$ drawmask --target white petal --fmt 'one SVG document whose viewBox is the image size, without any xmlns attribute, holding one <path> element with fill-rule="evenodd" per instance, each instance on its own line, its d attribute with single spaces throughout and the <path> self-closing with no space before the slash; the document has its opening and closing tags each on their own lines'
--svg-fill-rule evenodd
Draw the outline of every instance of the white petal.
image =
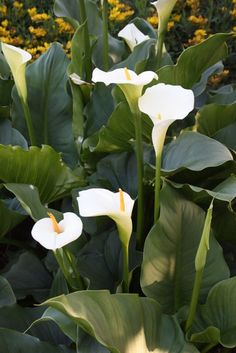
<svg viewBox="0 0 236 353">
<path fill-rule="evenodd" d="M 158 30 L 159 30 L 161 26 L 161 31 L 166 27 L 170 16 L 173 9 L 177 1 L 178 0 L 159 0 L 152 3 L 156 8 L 157 12 L 158 12 L 159 22 Z"/>
<path fill-rule="evenodd" d="M 50 218 L 43 218 L 36 222 L 33 227 L 31 233 L 33 238 L 38 242 L 44 247 L 47 249 L 51 250 L 55 250 L 56 248 L 56 238 L 58 235 L 53 229 L 53 227 L 52 222 Z"/>
<path fill-rule="evenodd" d="M 168 128 L 174 120 L 165 120 L 157 124 L 156 123 L 153 127 L 152 132 L 152 140 L 156 156 L 161 154 L 163 149 L 165 139 Z"/>
<path fill-rule="evenodd" d="M 149 83 L 155 78 L 157 79 L 157 76 L 155 72 L 149 71 L 144 72 L 138 75 L 133 71 L 129 69 L 128 71 L 130 76 L 130 80 L 126 78 L 126 73 L 125 68 L 122 68 L 107 72 L 101 70 L 97 68 L 95 68 L 92 75 L 92 81 L 95 82 L 102 82 L 106 84 L 104 85 L 108 85 L 113 83 L 120 84 L 137 85 L 141 86 L 145 85 Z"/>
<path fill-rule="evenodd" d="M 10 66 L 11 66 L 11 64 L 14 60 L 14 66 L 23 64 L 27 62 L 32 58 L 31 54 L 26 51 L 22 49 L 5 43 L 1 43 L 3 53 L 7 60 Z"/>
<path fill-rule="evenodd" d="M 161 83 L 151 87 L 146 90 L 144 94 L 139 100 L 139 109 L 143 112 L 150 116 L 154 124 L 158 124 L 162 120 L 172 120 L 181 119 L 185 118 L 188 114 L 194 107 L 194 96 L 192 91 L 184 88 L 180 86 L 170 85 Z"/>
<path fill-rule="evenodd" d="M 133 23 L 129 23 L 131 24 L 126 25 L 118 34 L 119 37 L 124 38 L 124 39 L 129 47 L 130 47 L 131 51 L 133 50 L 135 46 L 149 39 L 150 39 L 150 37 L 146 35 L 144 35 Z"/>
<path fill-rule="evenodd" d="M 74 213 L 70 212 L 66 212 L 68 213 L 64 213 L 64 219 L 59 222 L 59 226 L 62 231 L 63 229 L 62 233 L 57 234 L 56 241 L 56 248 L 59 248 L 75 240 L 81 235 L 82 231 L 82 227 L 83 227 L 81 219 Z"/>
</svg>

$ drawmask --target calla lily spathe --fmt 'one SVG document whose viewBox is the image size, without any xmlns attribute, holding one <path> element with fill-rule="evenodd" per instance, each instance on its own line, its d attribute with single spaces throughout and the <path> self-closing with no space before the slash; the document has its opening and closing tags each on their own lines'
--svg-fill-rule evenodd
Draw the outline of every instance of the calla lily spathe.
<svg viewBox="0 0 236 353">
<path fill-rule="evenodd" d="M 58 224 L 57 222 L 52 214 L 49 214 L 49 217 L 41 219 L 35 223 L 31 231 L 32 237 L 44 247 L 50 250 L 55 250 L 61 248 L 71 242 L 77 239 L 81 235 L 82 231 L 82 222 L 80 218 L 74 213 L 70 212 L 63 213 L 63 219 Z"/>
<path fill-rule="evenodd" d="M 27 88 L 25 74 L 26 63 L 31 60 L 32 56 L 26 51 L 17 47 L 3 43 L 1 43 L 2 50 L 7 62 L 10 67 L 15 83 L 19 95 L 23 100 L 25 103 L 27 99 Z"/>
<path fill-rule="evenodd" d="M 101 188 L 93 188 L 86 190 L 79 192 L 79 197 L 77 198 L 80 214 L 83 217 L 104 216 L 108 216 L 115 221 L 118 229 L 121 241 L 126 244 L 128 243 L 131 236 L 132 230 L 132 223 L 131 216 L 133 208 L 134 202 L 129 195 L 129 194 L 120 190 L 119 192 L 114 192 Z"/>
<path fill-rule="evenodd" d="M 118 36 L 124 39 L 129 47 L 131 51 L 133 51 L 134 47 L 139 44 L 151 38 L 147 35 L 145 35 L 132 23 L 131 23 L 127 25 L 118 33 Z"/>
<path fill-rule="evenodd" d="M 158 0 L 152 3 L 152 5 L 154 5 L 158 13 L 159 22 L 158 27 L 158 31 L 161 32 L 165 31 L 166 30 L 168 21 L 170 17 L 172 11 L 177 1 L 178 0 Z"/>
<path fill-rule="evenodd" d="M 172 85 L 160 83 L 151 87 L 146 90 L 144 94 L 139 100 L 139 109 L 144 113 L 148 115 L 152 121 L 154 125 L 152 133 L 152 139 L 156 155 L 162 147 L 168 127 L 176 120 L 182 120 L 193 110 L 194 106 L 194 95 L 192 90 L 186 89 L 180 86 L 176 85 Z"/>
<path fill-rule="evenodd" d="M 149 71 L 145 71 L 139 74 L 137 74 L 133 71 L 126 68 L 122 68 L 116 69 L 112 71 L 106 72 L 97 68 L 95 68 L 92 75 L 92 81 L 96 83 L 97 82 L 102 82 L 106 85 L 114 84 L 118 84 L 122 90 L 127 100 L 132 112 L 136 106 L 138 98 L 141 96 L 142 92 L 144 86 L 148 84 L 154 79 L 159 79 L 155 72 Z"/>
</svg>

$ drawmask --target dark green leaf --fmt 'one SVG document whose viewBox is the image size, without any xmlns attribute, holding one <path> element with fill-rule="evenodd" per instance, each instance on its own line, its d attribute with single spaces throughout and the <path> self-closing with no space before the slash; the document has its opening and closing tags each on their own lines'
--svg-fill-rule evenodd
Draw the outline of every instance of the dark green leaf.
<svg viewBox="0 0 236 353">
<path fill-rule="evenodd" d="M 16 299 L 13 291 L 9 283 L 4 277 L 0 276 L 0 308 L 6 306 L 12 305 L 16 303 Z"/>
<path fill-rule="evenodd" d="M 201 237 L 205 218 L 203 210 L 193 203 L 183 198 L 169 186 L 165 185 L 161 192 L 161 211 L 159 220 L 150 232 L 146 240 L 144 248 L 144 256 L 142 268 L 141 286 L 145 295 L 156 299 L 162 306 L 165 311 L 173 313 L 177 311 L 180 307 L 190 302 L 195 274 L 195 258 Z M 220 246 L 211 233 L 210 240 L 210 249 L 208 253 L 207 259 L 202 281 L 202 286 L 200 292 L 200 301 L 204 301 L 211 287 L 216 283 L 221 280 L 229 277 L 229 270 L 225 262 Z"/>
</svg>

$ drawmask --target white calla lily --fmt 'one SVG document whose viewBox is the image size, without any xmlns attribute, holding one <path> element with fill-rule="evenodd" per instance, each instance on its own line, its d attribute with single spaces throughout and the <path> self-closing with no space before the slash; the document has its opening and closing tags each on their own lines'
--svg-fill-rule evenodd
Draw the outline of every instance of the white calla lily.
<svg viewBox="0 0 236 353">
<path fill-rule="evenodd" d="M 158 27 L 158 31 L 161 32 L 166 30 L 168 21 L 170 17 L 172 11 L 177 1 L 178 0 L 158 0 L 152 3 L 152 5 L 154 5 L 158 13 L 159 23 Z"/>
<path fill-rule="evenodd" d="M 97 82 L 102 82 L 106 85 L 114 84 L 118 84 L 121 89 L 125 95 L 131 109 L 131 111 L 135 111 L 138 98 L 141 96 L 142 92 L 144 86 L 148 84 L 154 79 L 159 79 L 156 73 L 151 71 L 147 71 L 137 74 L 133 71 L 126 68 L 122 68 L 116 69 L 112 71 L 106 72 L 97 68 L 95 68 L 92 75 L 92 81 L 96 83 Z"/>
<path fill-rule="evenodd" d="M 152 139 L 154 147 L 156 154 L 159 153 L 158 149 L 164 142 L 163 138 L 165 139 L 166 132 L 171 123 L 177 120 L 182 120 L 193 110 L 194 106 L 194 95 L 192 90 L 186 89 L 178 85 L 172 85 L 160 83 L 151 87 L 147 89 L 143 96 L 139 100 L 139 109 L 150 117 L 154 125 L 152 135 Z"/>
<path fill-rule="evenodd" d="M 69 76 L 70 78 L 74 84 L 79 85 L 89 84 L 89 83 L 81 79 L 81 77 L 75 73 L 73 73 Z"/>
<path fill-rule="evenodd" d="M 63 213 L 63 219 L 58 223 L 53 215 L 49 212 L 49 217 L 41 219 L 35 223 L 31 231 L 32 237 L 44 247 L 50 250 L 54 250 L 61 248 L 67 244 L 77 239 L 81 235 L 82 231 L 82 222 L 80 218 L 74 213 L 70 212 Z"/>
<path fill-rule="evenodd" d="M 8 44 L 2 43 L 1 44 L 2 50 L 7 62 L 10 67 L 15 83 L 19 95 L 26 103 L 27 97 L 27 88 L 25 74 L 26 63 L 32 58 L 31 54 L 30 54 L 26 51 L 17 47 Z"/>
<path fill-rule="evenodd" d="M 134 202 L 129 195 L 121 190 L 118 192 L 113 192 L 105 189 L 99 188 L 90 188 L 92 189 L 84 190 L 79 192 L 79 197 L 77 198 L 80 214 L 83 217 L 104 216 L 108 216 L 116 222 L 120 237 L 122 242 L 126 244 L 128 243 L 132 232 L 132 223 L 131 216 L 133 208 Z"/>
<path fill-rule="evenodd" d="M 147 35 L 145 35 L 132 23 L 128 24 L 118 33 L 118 36 L 124 39 L 129 47 L 132 52 L 134 48 L 134 47 L 139 44 L 151 38 Z"/>
</svg>

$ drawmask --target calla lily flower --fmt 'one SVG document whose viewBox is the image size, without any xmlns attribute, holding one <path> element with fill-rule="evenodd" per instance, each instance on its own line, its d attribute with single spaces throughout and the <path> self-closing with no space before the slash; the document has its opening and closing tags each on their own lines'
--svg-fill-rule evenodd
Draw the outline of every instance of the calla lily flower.
<svg viewBox="0 0 236 353">
<path fill-rule="evenodd" d="M 134 202 L 128 194 L 120 189 L 119 192 L 113 192 L 105 189 L 99 188 L 93 188 L 86 190 L 79 192 L 79 197 L 77 198 L 80 214 L 83 217 L 104 216 L 108 216 L 115 221 L 118 229 L 122 244 L 123 242 L 126 246 L 129 241 L 132 231 L 132 223 L 131 216 L 133 208 Z"/>
<path fill-rule="evenodd" d="M 73 73 L 68 77 L 70 77 L 74 84 L 79 85 L 84 85 L 84 84 L 88 85 L 89 83 L 81 79 L 81 77 L 75 73 Z"/>
<path fill-rule="evenodd" d="M 161 152 L 163 146 L 166 133 L 169 126 L 176 120 L 181 120 L 185 118 L 194 107 L 194 95 L 192 90 L 186 89 L 180 86 L 176 85 L 172 85 L 160 83 L 149 88 L 148 87 L 143 96 L 139 98 L 139 109 L 150 117 L 154 125 L 152 133 L 152 139 L 156 155 Z"/>
<path fill-rule="evenodd" d="M 166 30 L 168 21 L 170 17 L 172 11 L 177 1 L 178 0 L 158 0 L 152 3 L 156 8 L 158 15 L 159 20 L 158 31 L 161 32 L 165 31 Z"/>
<path fill-rule="evenodd" d="M 92 81 L 96 83 L 97 82 L 103 82 L 107 86 L 111 84 L 118 84 L 121 89 L 125 95 L 130 107 L 131 111 L 135 110 L 138 98 L 141 96 L 142 92 L 144 86 L 148 84 L 154 79 L 159 79 L 155 72 L 150 71 L 146 71 L 139 74 L 137 74 L 133 71 L 126 68 L 122 68 L 116 69 L 112 71 L 106 72 L 99 69 L 95 68 L 92 75 Z"/>
<path fill-rule="evenodd" d="M 134 47 L 139 44 L 151 38 L 147 35 L 145 35 L 132 23 L 127 25 L 118 33 L 118 36 L 124 39 L 129 47 L 131 51 L 133 51 Z"/>
<path fill-rule="evenodd" d="M 32 58 L 31 54 L 24 50 L 14 46 L 3 43 L 1 43 L 2 50 L 7 62 L 10 67 L 15 83 L 19 95 L 23 100 L 25 103 L 27 99 L 27 88 L 25 74 L 26 63 Z"/>
<path fill-rule="evenodd" d="M 63 213 L 63 219 L 58 223 L 53 215 L 50 212 L 48 218 L 43 218 L 36 222 L 32 229 L 32 237 L 44 247 L 50 250 L 55 250 L 61 248 L 67 244 L 77 239 L 81 235 L 82 231 L 82 223 L 80 218 L 75 214 L 71 212 Z"/>
</svg>

